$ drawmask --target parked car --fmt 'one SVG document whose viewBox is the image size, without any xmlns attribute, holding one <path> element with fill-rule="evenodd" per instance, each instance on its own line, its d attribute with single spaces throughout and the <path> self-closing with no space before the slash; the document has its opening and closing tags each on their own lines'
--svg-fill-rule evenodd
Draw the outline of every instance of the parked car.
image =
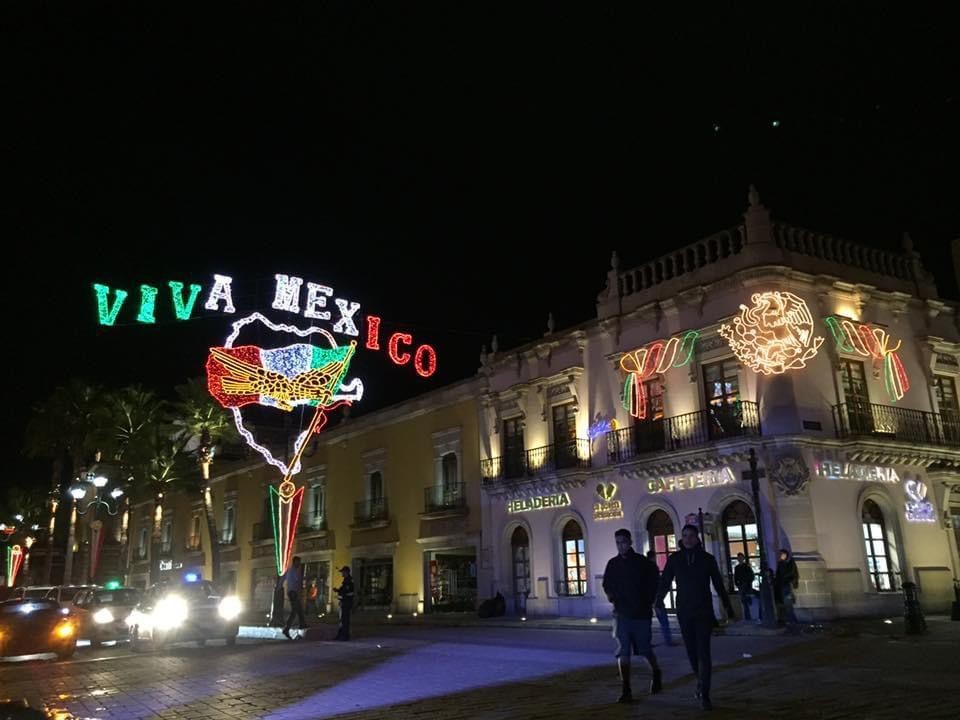
<svg viewBox="0 0 960 720">
<path fill-rule="evenodd" d="M 75 597 L 80 591 L 95 588 L 95 585 L 60 585 L 56 586 L 30 586 L 18 589 L 23 591 L 19 596 L 25 599 L 53 599 L 60 603 L 69 607 Z"/>
<path fill-rule="evenodd" d="M 140 650 L 144 641 L 151 640 L 155 648 L 161 648 L 170 643 L 186 641 L 195 641 L 202 645 L 209 639 L 224 639 L 227 645 L 234 645 L 239 630 L 240 600 L 232 594 L 222 598 L 211 582 L 201 579 L 193 573 L 188 573 L 182 581 L 166 581 L 156 584 L 147 590 L 142 600 L 130 614 L 129 629 L 131 649 L 136 652 Z"/>
<path fill-rule="evenodd" d="M 61 607 L 60 603 L 51 599 L 20 599 L 0 602 L 0 656 L 5 657 L 46 653 L 55 653 L 59 659 L 70 658 L 74 653 L 77 641 L 77 629 L 75 621 L 69 614 L 68 610 Z"/>
<path fill-rule="evenodd" d="M 77 623 L 79 638 L 89 640 L 91 647 L 99 647 L 102 642 L 124 640 L 129 637 L 129 627 L 127 619 L 139 601 L 141 594 L 139 590 L 132 588 L 94 588 L 82 590 L 74 597 L 72 613 Z"/>
</svg>

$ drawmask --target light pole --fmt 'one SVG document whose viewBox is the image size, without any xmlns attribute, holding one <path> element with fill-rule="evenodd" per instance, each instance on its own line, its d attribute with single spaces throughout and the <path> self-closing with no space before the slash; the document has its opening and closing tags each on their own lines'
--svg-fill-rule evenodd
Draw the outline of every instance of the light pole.
<svg viewBox="0 0 960 720">
<path fill-rule="evenodd" d="M 759 488 L 759 475 L 755 450 L 751 447 L 749 460 L 751 485 L 756 519 L 760 572 L 760 601 L 762 616 L 762 626 L 768 628 L 774 628 L 778 626 L 772 588 L 768 578 L 769 570 L 767 563 L 765 545 L 765 538 L 763 530 Z"/>
<path fill-rule="evenodd" d="M 103 523 L 97 517 L 100 506 L 104 506 L 109 516 L 115 516 L 119 509 L 119 500 L 125 492 L 117 486 L 108 494 L 114 503 L 112 504 L 103 497 L 103 492 L 109 481 L 105 475 L 97 475 L 91 471 L 86 474 L 86 483 L 94 487 L 96 493 L 93 499 L 82 508 L 78 505 L 75 511 L 80 515 L 85 515 L 93 509 L 93 520 L 88 523 L 90 534 L 89 550 L 85 557 L 83 576 L 84 581 L 92 581 L 97 571 L 104 535 Z M 81 497 L 85 498 L 87 490 L 87 485 L 81 483 L 75 487 L 84 493 Z"/>
<path fill-rule="evenodd" d="M 75 533 L 78 508 L 78 503 L 86 496 L 87 488 L 79 485 L 74 485 L 69 489 L 69 493 L 73 499 L 71 506 L 68 537 L 66 549 L 65 560 L 62 584 L 67 585 L 72 585 L 72 570 L 75 539 Z"/>
</svg>

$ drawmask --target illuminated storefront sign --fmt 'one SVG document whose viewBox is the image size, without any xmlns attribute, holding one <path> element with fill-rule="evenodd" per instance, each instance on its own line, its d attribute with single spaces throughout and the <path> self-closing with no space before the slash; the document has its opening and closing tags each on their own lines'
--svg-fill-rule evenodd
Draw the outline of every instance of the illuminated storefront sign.
<svg viewBox="0 0 960 720">
<path fill-rule="evenodd" d="M 507 512 L 511 514 L 516 513 L 567 506 L 571 504 L 569 496 L 566 492 L 508 501 L 507 506 Z"/>
<path fill-rule="evenodd" d="M 905 515 L 907 520 L 911 522 L 936 522 L 935 510 L 932 504 L 927 498 L 927 486 L 922 481 L 911 479 L 905 482 L 905 491 L 908 498 L 906 504 Z"/>
<path fill-rule="evenodd" d="M 832 480 L 850 480 L 864 482 L 899 483 L 900 479 L 895 469 L 890 467 L 823 460 L 815 464 L 815 475 Z"/>
<path fill-rule="evenodd" d="M 623 510 L 621 501 L 615 498 L 618 488 L 614 482 L 598 484 L 596 490 L 597 495 L 601 498 L 601 502 L 596 502 L 593 507 L 593 520 L 599 520 L 618 519 L 623 517 Z"/>
<path fill-rule="evenodd" d="M 733 484 L 735 480 L 732 470 L 728 467 L 701 471 L 678 475 L 650 479 L 647 484 L 647 488 L 650 493 L 659 493 Z"/>
</svg>

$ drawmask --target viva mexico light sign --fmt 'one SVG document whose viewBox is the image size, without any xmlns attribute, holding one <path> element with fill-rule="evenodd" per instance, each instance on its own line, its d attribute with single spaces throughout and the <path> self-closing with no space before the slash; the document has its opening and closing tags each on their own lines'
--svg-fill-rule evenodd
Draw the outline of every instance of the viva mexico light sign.
<svg viewBox="0 0 960 720">
<path fill-rule="evenodd" d="M 304 488 L 297 488 L 292 478 L 300 472 L 302 454 L 314 434 L 323 430 L 330 412 L 361 400 L 365 391 L 361 378 L 349 376 L 349 369 L 358 349 L 381 351 L 381 317 L 373 315 L 360 316 L 360 302 L 337 296 L 332 287 L 287 274 L 275 274 L 271 307 L 292 322 L 277 322 L 256 310 L 232 323 L 232 330 L 220 344 L 210 348 L 205 364 L 209 394 L 232 413 L 237 430 L 246 442 L 284 476 L 278 486 L 269 488 L 277 573 L 284 573 L 292 558 Z M 244 416 L 245 408 L 252 405 L 290 414 L 297 408 L 313 410 L 307 425 L 295 440 L 292 459 L 278 459 L 256 435 L 256 427 Z M 198 284 L 185 285 L 182 281 L 167 282 L 172 319 L 186 321 L 193 317 L 203 293 L 203 310 L 232 315 L 236 313 L 233 277 L 215 274 L 207 292 Z M 385 341 L 386 353 L 395 365 L 411 364 L 420 377 L 431 377 L 437 368 L 437 352 L 428 344 L 415 345 L 411 334 L 395 331 Z M 93 286 L 100 325 L 113 326 L 124 311 L 130 292 L 98 283 Z M 159 287 L 141 284 L 135 323 L 153 324 L 157 322 Z M 289 315 L 301 316 L 307 327 L 294 324 Z M 363 330 L 363 346 L 357 343 Z"/>
</svg>

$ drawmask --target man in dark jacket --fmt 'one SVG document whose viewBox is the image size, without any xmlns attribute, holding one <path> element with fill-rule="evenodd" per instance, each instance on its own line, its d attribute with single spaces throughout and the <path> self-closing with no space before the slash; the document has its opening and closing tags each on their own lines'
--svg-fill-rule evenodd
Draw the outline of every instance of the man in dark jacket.
<svg viewBox="0 0 960 720">
<path fill-rule="evenodd" d="M 674 579 L 677 583 L 676 600 L 676 613 L 689 660 L 694 673 L 698 678 L 697 696 L 704 710 L 712 710 L 710 695 L 711 673 L 711 635 L 715 620 L 710 585 L 712 583 L 730 617 L 735 616 L 715 559 L 701 547 L 697 526 L 687 525 L 682 528 L 681 549 L 670 556 L 661 576 L 656 601 L 657 607 L 661 607 Z"/>
<path fill-rule="evenodd" d="M 650 689 L 652 695 L 662 690 L 662 675 L 651 645 L 651 628 L 654 598 L 657 592 L 659 573 L 655 563 L 633 551 L 631 533 L 625 529 L 618 529 L 615 534 L 618 555 L 608 561 L 603 578 L 603 588 L 614 608 L 613 636 L 617 642 L 616 653 L 623 690 L 617 702 L 626 703 L 633 701 L 630 677 L 631 652 L 644 657 L 651 666 L 652 678 Z"/>
<path fill-rule="evenodd" d="M 755 577 L 755 573 L 748 562 L 744 553 L 738 553 L 737 558 L 738 563 L 734 570 L 734 583 L 739 593 L 743 610 L 743 618 L 747 621 L 751 620 L 751 608 L 753 593 L 753 585 Z"/>
<path fill-rule="evenodd" d="M 794 609 L 795 599 L 795 592 L 799 584 L 799 575 L 796 562 L 787 549 L 781 549 L 777 565 L 774 583 L 775 595 L 778 606 L 779 622 L 794 624 L 798 622 Z"/>
<path fill-rule="evenodd" d="M 347 641 L 350 639 L 350 617 L 354 602 L 355 593 L 354 584 L 349 566 L 343 566 L 340 570 L 342 577 L 341 585 L 335 591 L 339 598 L 339 628 L 334 640 Z"/>
</svg>

